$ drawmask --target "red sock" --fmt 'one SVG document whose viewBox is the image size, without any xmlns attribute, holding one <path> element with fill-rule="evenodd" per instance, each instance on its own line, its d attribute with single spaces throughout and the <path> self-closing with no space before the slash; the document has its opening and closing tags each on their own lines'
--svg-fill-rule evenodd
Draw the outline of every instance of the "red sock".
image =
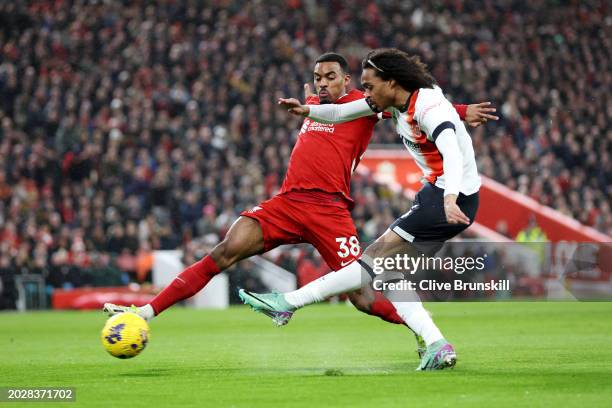
<svg viewBox="0 0 612 408">
<path fill-rule="evenodd" d="M 405 325 L 405 323 L 401 317 L 397 313 L 395 308 L 392 303 L 383 296 L 380 292 L 376 292 L 375 301 L 371 304 L 369 314 L 376 316 L 388 322 L 396 324 L 401 324 Z"/>
<path fill-rule="evenodd" d="M 150 303 L 156 315 L 178 302 L 188 298 L 196 294 L 216 275 L 221 271 L 209 254 L 202 259 L 187 268 L 182 272 L 161 292 L 153 299 Z"/>
</svg>

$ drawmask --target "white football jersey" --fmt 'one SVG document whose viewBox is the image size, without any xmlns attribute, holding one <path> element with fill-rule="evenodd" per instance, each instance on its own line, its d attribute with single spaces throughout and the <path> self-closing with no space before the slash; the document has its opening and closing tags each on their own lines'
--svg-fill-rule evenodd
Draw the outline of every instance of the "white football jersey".
<svg viewBox="0 0 612 408">
<path fill-rule="evenodd" d="M 457 142 L 463 158 L 463 171 L 459 191 L 467 196 L 479 190 L 481 183 L 478 173 L 471 139 L 464 125 L 452 104 L 446 99 L 440 88 L 436 86 L 432 89 L 428 88 L 422 88 L 416 91 L 411 95 L 407 111 L 402 113 L 396 108 L 391 108 L 392 117 L 399 135 L 402 141 L 413 157 L 423 173 L 423 182 L 429 182 L 441 188 L 445 189 L 445 180 L 443 168 L 443 158 L 435 143 L 436 138 L 445 129 L 453 129 L 457 137 Z"/>
</svg>

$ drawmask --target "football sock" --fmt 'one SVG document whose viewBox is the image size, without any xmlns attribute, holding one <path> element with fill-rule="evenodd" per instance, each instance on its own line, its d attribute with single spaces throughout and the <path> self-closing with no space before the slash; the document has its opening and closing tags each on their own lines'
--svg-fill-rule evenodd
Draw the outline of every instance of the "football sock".
<svg viewBox="0 0 612 408">
<path fill-rule="evenodd" d="M 396 310 L 392 303 L 388 300 L 379 292 L 375 292 L 375 298 L 373 302 L 370 307 L 368 314 L 376 316 L 380 318 L 385 321 L 396 324 L 405 324 L 404 320 L 398 315 Z"/>
<path fill-rule="evenodd" d="M 359 289 L 362 285 L 361 272 L 361 266 L 357 261 L 352 263 L 337 271 L 328 274 L 294 291 L 290 292 L 284 294 L 285 301 L 297 308 L 325 300 L 326 298 Z"/>
<path fill-rule="evenodd" d="M 178 302 L 188 298 L 196 294 L 216 275 L 221 271 L 209 254 L 207 256 L 187 268 L 182 272 L 161 292 L 153 299 L 150 303 L 155 315 L 158 315 L 166 309 Z"/>
<path fill-rule="evenodd" d="M 439 329 L 435 324 L 429 314 L 425 309 L 420 301 L 415 301 L 411 302 L 391 302 L 399 315 L 403 320 L 414 332 L 422 337 L 427 346 L 443 338 L 443 337 Z"/>
</svg>

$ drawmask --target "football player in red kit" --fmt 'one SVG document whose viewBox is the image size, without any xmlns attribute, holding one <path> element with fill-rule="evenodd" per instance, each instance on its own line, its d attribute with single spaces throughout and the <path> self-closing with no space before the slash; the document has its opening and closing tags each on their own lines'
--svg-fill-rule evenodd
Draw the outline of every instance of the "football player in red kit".
<svg viewBox="0 0 612 408">
<path fill-rule="evenodd" d="M 329 125 L 305 119 L 290 158 L 286 175 L 280 191 L 277 195 L 242 213 L 230 228 L 225 237 L 209 254 L 183 271 L 147 305 L 137 308 L 106 304 L 104 310 L 111 315 L 129 310 L 149 320 L 174 304 L 195 295 L 216 275 L 241 260 L 270 250 L 284 244 L 310 243 L 318 250 L 330 268 L 335 271 L 358 258 L 361 253 L 357 232 L 350 214 L 354 203 L 350 196 L 350 179 L 369 143 L 376 123 L 382 118 L 380 113 L 341 124 Z M 308 104 L 343 104 L 364 98 L 363 92 L 355 89 L 347 92 L 350 76 L 345 58 L 335 53 L 326 53 L 319 57 L 314 68 L 314 83 L 317 94 L 306 99 Z M 391 303 L 382 296 L 371 293 L 363 294 L 359 291 L 349 294 L 349 298 L 358 309 L 393 323 L 404 324 Z M 457 105 L 456 108 L 461 118 L 473 126 L 486 122 L 492 109 L 485 104 Z"/>
</svg>

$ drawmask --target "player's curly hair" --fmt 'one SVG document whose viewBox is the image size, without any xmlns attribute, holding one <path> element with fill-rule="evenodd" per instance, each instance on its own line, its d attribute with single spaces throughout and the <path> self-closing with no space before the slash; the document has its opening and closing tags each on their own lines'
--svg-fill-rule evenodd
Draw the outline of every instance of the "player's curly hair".
<svg viewBox="0 0 612 408">
<path fill-rule="evenodd" d="M 394 48 L 381 48 L 369 52 L 362 62 L 362 69 L 373 69 L 377 76 L 385 80 L 393 79 L 403 88 L 408 91 L 413 91 L 420 88 L 432 88 L 437 83 L 429 72 L 426 65 L 422 62 L 418 56 L 411 56 L 405 52 Z"/>
</svg>

